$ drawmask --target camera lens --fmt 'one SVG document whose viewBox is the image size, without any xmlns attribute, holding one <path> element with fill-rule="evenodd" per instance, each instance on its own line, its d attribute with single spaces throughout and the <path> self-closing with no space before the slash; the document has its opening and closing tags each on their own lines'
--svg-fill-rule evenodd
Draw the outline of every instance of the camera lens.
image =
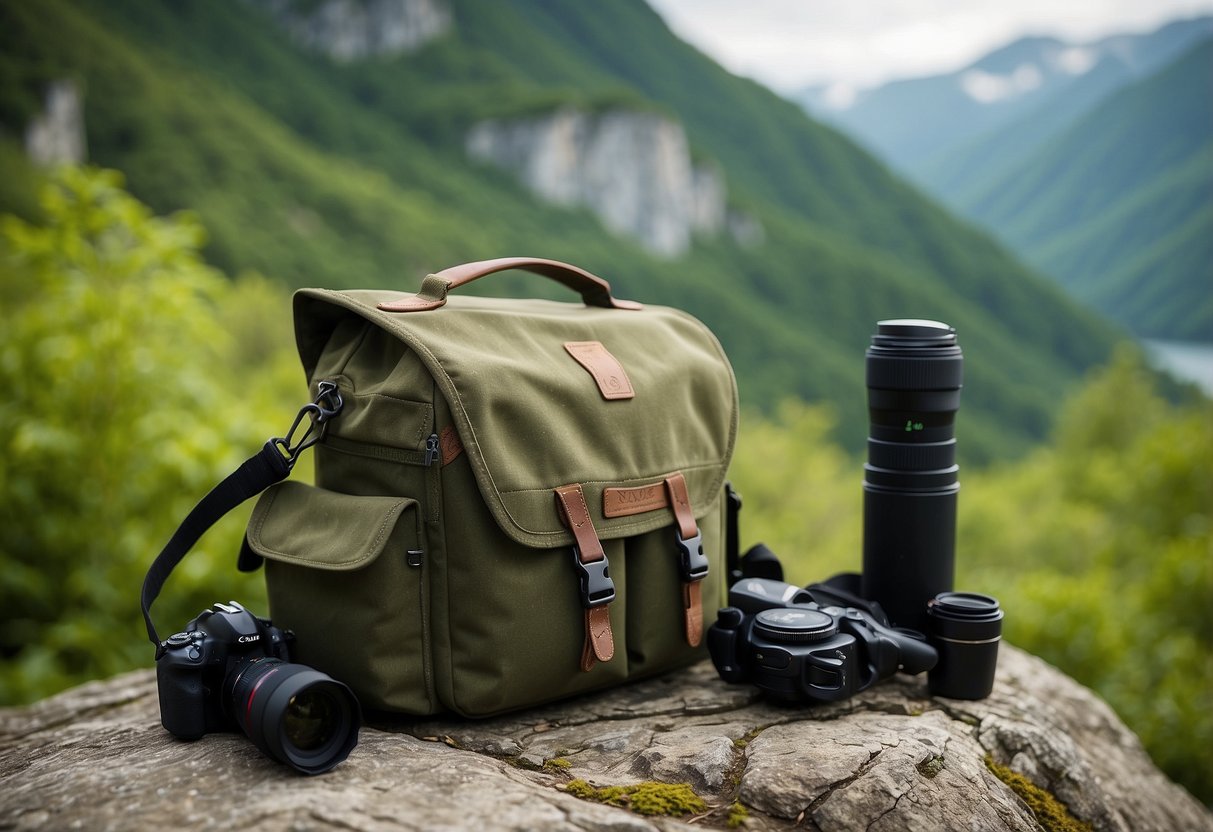
<svg viewBox="0 0 1213 832">
<path fill-rule="evenodd" d="M 865 356 L 870 426 L 865 473 L 862 596 L 880 603 L 896 626 L 926 629 L 926 603 L 938 593 L 952 589 L 953 577 L 958 469 L 955 460 L 954 420 L 959 404 L 964 360 L 953 328 L 936 320 L 903 319 L 881 321 Z"/>
<path fill-rule="evenodd" d="M 963 592 L 943 592 L 933 599 L 928 608 L 929 639 L 939 653 L 939 661 L 929 674 L 928 681 L 931 694 L 957 699 L 975 700 L 985 698 L 992 690 L 1004 615 L 997 600 L 990 596 Z"/>
<path fill-rule="evenodd" d="M 329 692 L 313 688 L 295 695 L 290 699 L 283 720 L 283 728 L 286 738 L 292 746 L 303 751 L 314 751 L 327 745 L 332 739 L 336 728 L 339 723 L 338 712 L 340 705 Z"/>
<path fill-rule="evenodd" d="M 361 713 L 357 700 L 347 686 L 312 668 L 261 656 L 238 664 L 229 675 L 230 684 L 225 680 L 225 691 L 230 691 L 227 701 L 232 716 L 258 748 L 270 757 L 307 774 L 323 773 L 345 760 L 357 742 Z"/>
</svg>

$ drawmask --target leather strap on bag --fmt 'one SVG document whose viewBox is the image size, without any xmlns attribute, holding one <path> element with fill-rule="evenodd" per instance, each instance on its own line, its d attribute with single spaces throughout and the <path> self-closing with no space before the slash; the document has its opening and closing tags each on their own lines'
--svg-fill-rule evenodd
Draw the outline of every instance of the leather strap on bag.
<svg viewBox="0 0 1213 832">
<path fill-rule="evenodd" d="M 578 483 L 555 488 L 555 492 L 562 519 L 574 535 L 574 562 L 580 578 L 581 599 L 585 610 L 585 638 L 580 663 L 582 671 L 590 671 L 598 661 L 610 661 L 614 655 L 614 641 L 609 612 L 609 604 L 615 597 L 614 585 L 609 576 L 609 564 L 597 534 L 593 526 L 582 488 Z"/>
<path fill-rule="evenodd" d="M 468 263 L 452 267 L 427 276 L 417 294 L 394 301 L 380 303 L 377 308 L 389 312 L 414 312 L 432 310 L 445 305 L 448 292 L 489 274 L 514 269 L 526 270 L 552 279 L 581 294 L 584 303 L 588 306 L 629 310 L 640 310 L 642 304 L 612 297 L 609 282 L 587 271 L 563 262 L 539 258 L 509 257 Z"/>
<path fill-rule="evenodd" d="M 704 628 L 700 581 L 708 574 L 709 564 L 703 553 L 702 538 L 696 523 L 685 477 L 679 472 L 674 472 L 656 484 L 631 487 L 608 487 L 603 491 L 603 515 L 609 518 L 622 517 L 668 508 L 672 511 L 675 517 L 675 543 L 683 578 L 682 597 L 687 642 L 692 648 L 700 645 Z"/>
<path fill-rule="evenodd" d="M 698 647 L 702 640 L 703 630 L 703 614 L 700 582 L 708 573 L 708 563 L 703 553 L 702 540 L 694 515 L 685 478 L 679 471 L 665 478 L 664 484 L 675 519 L 676 541 L 680 556 L 683 577 L 682 598 L 687 643 L 692 647 Z"/>
</svg>

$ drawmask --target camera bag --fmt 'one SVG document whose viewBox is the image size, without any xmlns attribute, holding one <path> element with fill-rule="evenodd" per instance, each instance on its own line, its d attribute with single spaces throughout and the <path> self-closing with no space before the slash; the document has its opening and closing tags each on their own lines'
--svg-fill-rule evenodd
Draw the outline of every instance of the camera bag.
<svg viewBox="0 0 1213 832">
<path fill-rule="evenodd" d="M 722 348 L 706 326 L 682 311 L 616 299 L 605 281 L 574 266 L 546 259 L 508 258 L 461 265 L 426 277 L 419 292 L 301 290 L 294 295 L 295 339 L 316 401 L 339 400 L 314 447 L 315 484 L 281 481 L 263 492 L 250 519 L 238 565 L 246 572 L 264 565 L 272 619 L 296 634 L 297 659 L 350 685 L 367 708 L 421 715 L 445 711 L 482 717 L 656 674 L 701 659 L 704 630 L 726 598 L 725 547 L 730 506 L 725 478 L 738 426 L 736 381 Z M 582 295 L 580 303 L 479 297 L 451 292 L 475 279 L 517 268 L 549 277 Z"/>
</svg>

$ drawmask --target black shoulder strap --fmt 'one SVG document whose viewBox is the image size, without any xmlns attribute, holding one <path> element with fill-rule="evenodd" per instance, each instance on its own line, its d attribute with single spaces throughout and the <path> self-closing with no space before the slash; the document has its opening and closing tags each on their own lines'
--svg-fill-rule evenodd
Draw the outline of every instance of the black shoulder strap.
<svg viewBox="0 0 1213 832">
<path fill-rule="evenodd" d="M 335 384 L 321 381 L 316 400 L 302 407 L 286 436 L 268 440 L 259 452 L 242 463 L 236 470 L 217 485 L 193 508 L 152 563 L 144 579 L 141 594 L 141 607 L 149 639 L 159 650 L 160 644 L 149 610 L 170 574 L 205 532 L 229 511 L 288 476 L 301 453 L 322 438 L 327 422 L 341 411 L 343 402 Z M 298 439 L 293 438 L 306 416 L 309 420 L 307 428 Z"/>
<path fill-rule="evenodd" d="M 740 544 L 739 517 L 742 506 L 742 498 L 733 488 L 731 482 L 725 481 L 726 503 L 726 578 L 729 586 L 742 578 Z"/>
<path fill-rule="evenodd" d="M 782 565 L 775 553 L 762 543 L 755 544 L 743 556 L 740 552 L 740 540 L 739 517 L 742 506 L 742 498 L 733 488 L 730 482 L 725 482 L 726 500 L 726 561 L 727 581 L 729 586 L 744 578 L 756 577 L 782 581 L 784 575 Z"/>
</svg>

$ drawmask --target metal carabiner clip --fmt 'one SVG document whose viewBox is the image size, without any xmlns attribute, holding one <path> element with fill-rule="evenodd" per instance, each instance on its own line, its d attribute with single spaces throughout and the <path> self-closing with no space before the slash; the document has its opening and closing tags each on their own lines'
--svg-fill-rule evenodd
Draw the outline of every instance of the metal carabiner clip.
<svg viewBox="0 0 1213 832">
<path fill-rule="evenodd" d="M 312 402 L 318 409 L 318 413 L 315 418 L 315 422 L 322 425 L 340 413 L 344 403 L 336 382 L 326 380 L 319 382 L 317 398 Z"/>
<path fill-rule="evenodd" d="M 341 412 L 344 403 L 336 384 L 330 381 L 321 381 L 318 386 L 318 393 L 315 400 L 301 407 L 285 436 L 273 438 L 271 442 L 282 452 L 288 467 L 292 467 L 303 452 L 321 440 L 327 428 L 327 423 Z M 295 435 L 306 417 L 310 417 L 306 428 L 296 440 Z"/>
</svg>

